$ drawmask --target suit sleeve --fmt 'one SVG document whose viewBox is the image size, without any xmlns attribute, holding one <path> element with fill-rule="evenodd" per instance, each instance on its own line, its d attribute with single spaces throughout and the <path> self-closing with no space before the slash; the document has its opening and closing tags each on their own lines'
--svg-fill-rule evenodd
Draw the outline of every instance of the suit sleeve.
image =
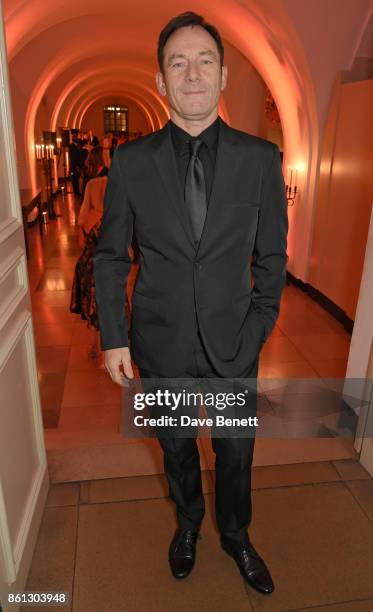
<svg viewBox="0 0 373 612">
<path fill-rule="evenodd" d="M 253 284 L 251 305 L 263 325 L 264 330 L 263 343 L 271 333 L 278 317 L 280 305 L 281 294 L 286 281 L 287 245 L 287 234 L 288 228 L 287 205 L 280 155 L 277 145 L 273 145 L 273 154 L 269 169 L 264 179 L 260 212 L 251 268 Z"/>
<path fill-rule="evenodd" d="M 125 313 L 125 306 L 127 279 L 132 263 L 128 252 L 128 248 L 132 238 L 133 226 L 133 215 L 125 189 L 118 151 L 116 151 L 113 157 L 104 198 L 104 210 L 98 243 L 96 247 L 93 259 L 96 296 L 102 350 L 128 346 L 128 331 Z"/>
</svg>

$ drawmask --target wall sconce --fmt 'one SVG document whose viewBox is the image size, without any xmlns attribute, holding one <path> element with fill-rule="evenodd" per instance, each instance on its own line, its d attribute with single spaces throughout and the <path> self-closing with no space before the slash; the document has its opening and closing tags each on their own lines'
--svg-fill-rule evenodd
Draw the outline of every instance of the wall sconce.
<svg viewBox="0 0 373 612">
<path fill-rule="evenodd" d="M 295 202 L 296 198 L 299 193 L 298 180 L 298 172 L 304 172 L 304 164 L 299 164 L 295 166 L 288 166 L 288 181 L 285 186 L 286 196 L 288 202 L 288 206 L 293 206 Z"/>
</svg>

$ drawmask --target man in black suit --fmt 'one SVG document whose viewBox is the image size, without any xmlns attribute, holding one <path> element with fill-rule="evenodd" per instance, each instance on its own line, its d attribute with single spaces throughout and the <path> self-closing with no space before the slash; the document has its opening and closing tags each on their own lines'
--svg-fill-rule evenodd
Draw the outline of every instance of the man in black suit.
<svg viewBox="0 0 373 612">
<path fill-rule="evenodd" d="M 287 206 L 278 147 L 272 143 L 231 128 L 218 115 L 219 97 L 227 82 L 227 67 L 223 64 L 224 50 L 219 33 L 200 16 L 189 12 L 172 19 L 161 32 L 158 45 L 159 72 L 156 78 L 158 92 L 168 98 L 171 119 L 163 129 L 117 149 L 110 170 L 101 235 L 94 259 L 95 278 L 102 346 L 108 371 L 115 382 L 123 385 L 126 378 L 133 378 L 131 356 L 139 367 L 142 378 L 253 378 L 257 378 L 259 353 L 278 316 L 281 292 L 285 283 L 287 220 Z M 262 593 L 272 593 L 274 586 L 268 569 L 248 538 L 247 529 L 251 521 L 251 471 L 254 437 L 213 438 L 213 448 L 216 454 L 216 515 L 223 549 L 234 558 L 246 582 Z M 193 568 L 200 525 L 204 514 L 199 457 L 196 441 L 193 437 L 163 437 L 159 435 L 171 497 L 176 506 L 178 527 L 169 549 L 169 562 L 175 578 L 185 578 Z M 134 235 L 138 244 L 140 268 L 132 299 L 131 354 L 128 347 L 128 333 L 124 309 L 126 281 L 131 265 L 127 249 Z"/>
</svg>

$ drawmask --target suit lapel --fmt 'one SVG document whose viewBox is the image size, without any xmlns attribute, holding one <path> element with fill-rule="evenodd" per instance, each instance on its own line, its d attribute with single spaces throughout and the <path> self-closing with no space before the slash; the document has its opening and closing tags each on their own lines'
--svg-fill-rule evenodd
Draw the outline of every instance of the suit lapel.
<svg viewBox="0 0 373 612">
<path fill-rule="evenodd" d="M 235 164 L 235 157 L 237 153 L 236 140 L 234 137 L 234 132 L 224 121 L 220 119 L 217 153 L 215 165 L 214 176 L 209 204 L 206 218 L 201 238 L 198 247 L 197 254 L 200 255 L 207 243 L 221 207 L 227 201 L 226 198 L 230 196 L 227 192 L 227 185 L 230 192 L 232 189 L 232 182 L 234 178 L 231 172 L 234 168 Z"/>
<path fill-rule="evenodd" d="M 157 140 L 153 145 L 152 156 L 165 190 L 167 192 L 171 205 L 178 216 L 187 237 L 195 250 L 195 246 L 188 216 L 184 201 L 184 195 L 181 188 L 172 139 L 171 140 L 170 120 L 159 133 Z"/>
<path fill-rule="evenodd" d="M 197 250 L 198 255 L 205 248 L 221 207 L 229 196 L 227 192 L 227 184 L 231 190 L 234 177 L 230 175 L 234 168 L 237 151 L 236 140 L 234 136 L 234 132 L 224 121 L 220 119 L 217 153 L 212 189 L 206 218 L 201 238 Z M 171 139 L 170 120 L 159 133 L 157 138 L 152 144 L 152 157 L 169 200 L 170 205 L 176 213 L 187 237 L 195 252 L 196 249 L 184 200 L 184 195 L 181 188 L 172 139 Z"/>
</svg>

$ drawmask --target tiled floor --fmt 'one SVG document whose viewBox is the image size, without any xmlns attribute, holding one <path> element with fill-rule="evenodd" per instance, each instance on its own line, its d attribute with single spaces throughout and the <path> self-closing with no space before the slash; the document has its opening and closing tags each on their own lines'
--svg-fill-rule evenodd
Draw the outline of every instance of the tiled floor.
<svg viewBox="0 0 373 612">
<path fill-rule="evenodd" d="M 358 463 L 351 438 L 257 438 L 255 445 L 253 476 L 253 521 L 249 534 L 271 569 L 277 590 L 269 598 L 245 587 L 231 559 L 219 547 L 214 518 L 214 457 L 208 439 L 198 440 L 207 507 L 196 567 L 189 579 L 178 583 L 171 577 L 167 563 L 167 549 L 174 527 L 173 509 L 167 497 L 162 455 L 156 440 L 124 439 L 120 432 L 120 390 L 87 354 L 90 336 L 83 321 L 68 311 L 73 268 L 81 249 L 75 218 L 77 204 L 71 196 L 58 203 L 63 216 L 46 226 L 46 234 L 41 240 L 35 227 L 29 230 L 30 250 L 29 270 L 36 346 L 49 472 L 52 482 L 27 585 L 28 590 L 65 590 L 71 592 L 73 612 L 183 611 L 192 608 L 203 611 L 257 611 L 314 610 L 337 612 L 373 611 L 373 481 Z M 261 354 L 259 379 L 285 378 L 322 379 L 345 376 L 350 336 L 330 315 L 298 289 L 288 285 L 284 292 L 279 319 Z"/>
<path fill-rule="evenodd" d="M 206 511 L 195 569 L 188 579 L 180 582 L 173 579 L 168 568 L 167 551 L 175 524 L 174 511 L 167 497 L 167 487 L 164 475 L 117 478 L 51 485 L 26 589 L 65 591 L 71 594 L 73 612 L 133 612 L 137 611 L 166 612 L 195 609 L 203 612 L 312 610 L 342 612 L 359 612 L 373 610 L 373 480 L 355 460 L 333 461 L 253 468 L 253 518 L 249 536 L 270 567 L 276 588 L 271 596 L 261 595 L 244 584 L 233 562 L 220 548 L 214 517 L 214 473 L 208 470 L 203 471 L 203 482 L 206 501 Z"/>
</svg>

